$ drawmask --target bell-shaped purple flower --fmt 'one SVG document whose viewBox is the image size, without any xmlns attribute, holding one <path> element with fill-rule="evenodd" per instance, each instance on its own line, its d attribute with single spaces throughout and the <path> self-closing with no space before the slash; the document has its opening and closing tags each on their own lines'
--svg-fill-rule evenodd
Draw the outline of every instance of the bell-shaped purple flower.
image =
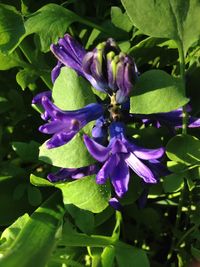
<svg viewBox="0 0 200 267">
<path fill-rule="evenodd" d="M 50 99 L 44 96 L 41 101 L 41 103 L 46 113 L 46 115 L 49 119 L 48 123 L 45 124 L 39 127 L 40 131 L 46 134 L 53 134 L 52 139 L 48 140 L 46 144 L 48 148 L 58 147 L 65 144 L 71 140 L 79 131 L 82 128 L 89 122 L 97 119 L 102 115 L 104 111 L 102 105 L 95 103 L 90 104 L 79 110 L 69 111 L 62 111 L 50 101 Z"/>
<path fill-rule="evenodd" d="M 56 173 L 49 173 L 47 177 L 49 181 L 54 182 L 61 182 L 72 179 L 79 179 L 84 177 L 87 176 L 95 174 L 98 172 L 98 168 L 96 164 L 88 166 L 79 168 L 63 168 L 59 169 Z"/>
<path fill-rule="evenodd" d="M 110 136 L 110 140 L 109 145 L 105 147 L 95 141 L 86 135 L 84 135 L 84 141 L 87 148 L 90 154 L 97 160 L 104 163 L 102 167 L 97 174 L 96 178 L 97 184 L 104 184 L 109 177 L 113 185 L 116 193 L 118 197 L 122 197 L 126 193 L 128 189 L 129 177 L 130 179 L 129 167 L 140 177 L 147 183 L 156 183 L 158 178 L 158 172 L 155 172 L 155 162 L 153 163 L 152 160 L 156 160 L 164 155 L 164 148 L 152 149 L 148 149 L 140 147 L 133 143 L 128 140 L 125 136 L 125 128 L 123 123 L 119 122 L 114 122 L 109 126 Z M 157 171 L 159 169 L 159 165 L 157 163 L 156 167 Z M 154 170 L 150 165 L 154 163 Z"/>
</svg>

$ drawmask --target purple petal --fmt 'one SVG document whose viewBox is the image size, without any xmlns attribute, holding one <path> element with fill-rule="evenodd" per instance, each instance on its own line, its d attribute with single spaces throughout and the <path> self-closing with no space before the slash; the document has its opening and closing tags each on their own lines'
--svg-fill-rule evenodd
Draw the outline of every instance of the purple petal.
<svg viewBox="0 0 200 267">
<path fill-rule="evenodd" d="M 67 34 L 63 37 L 65 38 L 60 38 L 57 45 L 52 44 L 50 48 L 53 53 L 57 58 L 60 62 L 69 67 L 75 70 L 81 75 L 83 75 L 82 64 L 83 57 L 85 56 L 86 52 L 82 46 L 75 40 L 69 35 Z"/>
<path fill-rule="evenodd" d="M 165 152 L 165 149 L 161 147 L 162 148 L 154 149 L 150 149 L 142 148 L 134 144 L 130 144 L 132 145 L 130 147 L 132 151 L 129 151 L 135 154 L 136 156 L 137 157 L 144 160 L 156 159 L 162 157 Z"/>
<path fill-rule="evenodd" d="M 111 156 L 104 164 L 103 166 L 97 174 L 96 178 L 96 182 L 99 184 L 104 184 L 108 178 L 109 178 L 111 173 L 114 171 L 116 164 L 115 157 Z"/>
<path fill-rule="evenodd" d="M 99 144 L 86 135 L 83 136 L 84 142 L 90 154 L 97 160 L 101 162 L 103 162 L 107 160 L 109 156 L 109 154 L 110 148 L 106 147 L 103 146 Z"/>
<path fill-rule="evenodd" d="M 110 145 L 112 153 L 112 154 L 123 153 L 128 153 L 127 147 L 125 145 L 122 140 L 121 140 L 117 138 L 112 138 L 114 139 L 110 141 L 110 144 L 112 145 Z"/>
<path fill-rule="evenodd" d="M 200 127 L 200 118 L 196 118 L 191 116 L 190 118 L 189 116 L 189 119 L 188 124 L 189 122 L 188 126 L 189 128 L 193 128 Z"/>
<path fill-rule="evenodd" d="M 63 122 L 59 120 L 54 120 L 39 127 L 39 131 L 46 134 L 53 134 L 57 132 L 61 132 L 60 131 L 69 129 L 71 125 L 70 121 L 67 123 L 63 124 Z"/>
<path fill-rule="evenodd" d="M 69 130 L 71 131 L 65 132 L 64 131 L 54 134 L 52 138 L 47 141 L 46 144 L 47 148 L 50 149 L 61 146 L 67 143 L 76 135 L 78 131 L 73 130 Z"/>
<path fill-rule="evenodd" d="M 53 83 L 54 83 L 57 78 L 59 75 L 62 67 L 64 66 L 63 63 L 62 63 L 59 61 L 58 61 L 56 66 L 55 66 L 51 72 L 51 79 Z"/>
<path fill-rule="evenodd" d="M 118 200 L 116 200 L 118 199 L 114 197 L 110 199 L 109 202 L 110 206 L 111 206 L 116 210 L 121 211 L 122 207 Z"/>
<path fill-rule="evenodd" d="M 52 173 L 48 174 L 47 178 L 52 182 L 64 181 L 71 178 L 74 179 L 79 179 L 86 176 L 94 174 L 97 172 L 97 166 L 95 165 L 91 165 L 89 166 L 78 168 L 62 168 L 55 173 Z"/>
<path fill-rule="evenodd" d="M 157 181 L 157 180 L 152 171 L 141 161 L 132 153 L 130 153 L 129 158 L 128 156 L 125 160 L 126 162 L 133 171 L 147 183 L 156 183 Z"/>
<path fill-rule="evenodd" d="M 116 193 L 118 197 L 122 197 L 128 190 L 128 185 L 130 176 L 129 171 L 129 169 L 127 164 L 125 161 L 123 155 L 119 156 L 115 155 L 116 159 L 115 160 L 117 164 L 111 174 L 111 181 L 114 187 Z M 113 156 L 112 156 L 113 158 L 115 157 Z"/>
<path fill-rule="evenodd" d="M 52 92 L 50 91 L 45 91 L 43 92 L 38 94 L 33 98 L 32 103 L 33 104 L 35 104 L 42 105 L 42 101 L 43 97 L 45 97 L 49 99 L 53 98 L 52 97 Z"/>
</svg>

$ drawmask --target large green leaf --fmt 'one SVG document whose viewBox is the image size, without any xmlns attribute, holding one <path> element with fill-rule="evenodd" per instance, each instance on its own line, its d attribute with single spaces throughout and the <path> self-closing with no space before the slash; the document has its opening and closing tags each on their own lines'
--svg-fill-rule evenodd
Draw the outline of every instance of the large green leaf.
<svg viewBox="0 0 200 267">
<path fill-rule="evenodd" d="M 189 165 L 200 164 L 200 140 L 195 137 L 188 135 L 178 135 L 174 137 L 168 142 L 168 143 L 166 147 L 166 152 L 168 157 L 173 161 L 183 163 L 187 165 Z"/>
<path fill-rule="evenodd" d="M 67 67 L 63 67 L 59 76 L 56 80 L 53 89 L 53 98 L 55 103 L 60 109 L 67 110 L 74 110 L 82 108 L 86 105 L 92 103 L 96 102 L 95 96 L 94 95 L 91 89 L 90 83 L 80 76 L 73 70 L 72 69 Z"/>
<path fill-rule="evenodd" d="M 65 204 L 73 204 L 82 209 L 88 210 L 95 213 L 98 213 L 104 210 L 108 205 L 108 201 L 110 197 L 110 187 L 108 184 L 102 185 L 98 185 L 95 180 L 95 175 L 93 176 L 89 176 L 73 182 L 67 183 L 58 184 L 55 186 L 62 190 L 63 196 L 63 200 Z"/>
<path fill-rule="evenodd" d="M 168 112 L 174 110 L 181 106 L 185 105 L 189 100 L 183 94 L 183 90 L 181 81 L 171 76 L 165 72 L 160 70 L 150 70 L 141 75 L 133 91 L 133 95 L 131 98 L 131 113 L 152 114 L 150 113 Z"/>
<path fill-rule="evenodd" d="M 185 51 L 200 37 L 200 1 L 198 0 L 144 0 L 121 0 L 124 6 L 134 25 L 144 33 L 150 36 L 156 37 L 160 37 L 172 39 L 182 43 Z"/>
<path fill-rule="evenodd" d="M 51 164 L 55 166 L 67 168 L 76 168 L 85 166 L 89 165 L 94 162 L 94 159 L 89 155 L 88 151 L 83 142 L 81 133 L 78 133 L 70 142 L 62 146 L 55 148 L 51 149 L 47 149 L 46 144 L 45 142 L 40 148 L 39 159 L 47 163 Z"/>
<path fill-rule="evenodd" d="M 150 265 L 147 257 L 145 252 L 140 249 L 135 248 L 130 246 L 128 248 L 128 245 L 126 249 L 126 247 L 124 248 L 116 247 L 116 257 L 118 264 L 119 267 L 129 266 L 130 267 L 149 267 Z"/>
<path fill-rule="evenodd" d="M 29 34 L 36 33 L 38 34 L 41 47 L 41 50 L 45 52 L 49 50 L 51 44 L 57 42 L 58 38 L 59 37 L 63 37 L 63 36 L 67 29 L 70 24 L 74 22 L 79 20 L 79 16 L 72 12 L 73 11 L 68 10 L 61 6 L 54 4 L 47 4 L 34 13 L 30 16 L 28 18 L 26 22 L 25 23 L 26 32 L 27 36 Z"/>
<path fill-rule="evenodd" d="M 13 50 L 18 44 L 25 33 L 24 22 L 23 24 L 23 19 L 20 13 L 12 6 L 1 4 L 0 5 L 0 51 L 3 52 L 7 52 Z"/>
<path fill-rule="evenodd" d="M 34 212 L 30 218 L 22 228 L 19 234 L 13 243 L 9 250 L 6 251 L 0 259 L 0 266 L 13 267 L 13 266 L 28 267 L 26 266 L 32 267 L 36 266 L 40 267 L 44 267 L 48 260 L 56 241 L 56 234 L 64 214 L 64 211 L 61 194 L 60 192 L 56 192 L 40 207 Z"/>
</svg>

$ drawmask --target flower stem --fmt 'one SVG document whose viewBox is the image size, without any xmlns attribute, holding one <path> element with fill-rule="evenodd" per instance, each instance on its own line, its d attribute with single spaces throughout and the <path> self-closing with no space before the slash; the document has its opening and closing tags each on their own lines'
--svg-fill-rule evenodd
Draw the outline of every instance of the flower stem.
<svg viewBox="0 0 200 267">
<path fill-rule="evenodd" d="M 186 89 L 185 72 L 185 61 L 183 45 L 181 41 L 178 44 L 179 61 L 180 71 L 180 77 L 182 84 L 183 89 L 183 93 L 186 94 Z M 182 123 L 182 134 L 187 134 L 187 115 L 186 106 L 183 106 Z"/>
</svg>

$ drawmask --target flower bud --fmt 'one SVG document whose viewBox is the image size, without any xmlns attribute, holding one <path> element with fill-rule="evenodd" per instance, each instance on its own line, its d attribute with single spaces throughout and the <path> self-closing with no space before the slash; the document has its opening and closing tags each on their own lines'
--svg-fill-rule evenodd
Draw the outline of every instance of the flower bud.
<svg viewBox="0 0 200 267">
<path fill-rule="evenodd" d="M 135 63 L 133 59 L 127 55 L 121 52 L 119 48 L 113 39 L 109 38 L 106 42 L 100 43 L 92 52 L 88 52 L 83 59 L 82 65 L 84 72 L 93 77 L 96 81 L 100 90 L 111 95 L 114 93 L 116 94 L 116 99 L 117 103 L 122 103 L 127 100 L 127 96 L 129 95 L 137 76 L 137 69 Z"/>
</svg>

